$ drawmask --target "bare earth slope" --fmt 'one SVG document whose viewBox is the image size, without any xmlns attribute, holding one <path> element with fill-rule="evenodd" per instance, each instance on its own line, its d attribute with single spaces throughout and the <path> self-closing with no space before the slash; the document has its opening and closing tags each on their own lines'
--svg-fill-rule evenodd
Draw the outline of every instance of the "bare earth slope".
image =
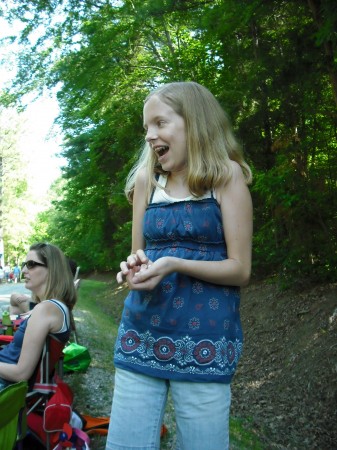
<svg viewBox="0 0 337 450">
<path fill-rule="evenodd" d="M 245 337 L 244 353 L 233 383 L 232 415 L 250 417 L 259 434 L 265 435 L 266 448 L 291 449 L 318 449 L 322 450 L 337 449 L 337 283 L 323 286 L 310 287 L 279 292 L 274 285 L 260 283 L 244 289 L 241 311 Z"/>
<path fill-rule="evenodd" d="M 241 312 L 245 338 L 244 352 L 232 385 L 232 416 L 251 420 L 251 425 L 262 440 L 263 449 L 322 450 L 337 450 L 337 283 L 333 284 L 280 291 L 275 285 L 266 283 L 253 283 L 243 290 Z M 76 399 L 85 405 L 83 409 L 93 414 L 109 414 L 111 399 L 111 387 L 107 381 L 112 377 L 109 371 L 101 372 L 92 364 L 85 376 L 83 397 Z M 108 298 L 100 298 L 96 304 L 118 323 L 127 290 L 118 288 L 114 285 Z M 80 342 L 90 347 L 92 354 L 96 355 L 90 335 L 91 331 L 86 329 L 86 320 L 79 322 Z M 98 280 L 111 282 L 114 276 L 110 273 L 107 277 L 99 276 L 91 277 Z M 82 311 L 77 311 L 77 315 L 82 315 Z"/>
</svg>

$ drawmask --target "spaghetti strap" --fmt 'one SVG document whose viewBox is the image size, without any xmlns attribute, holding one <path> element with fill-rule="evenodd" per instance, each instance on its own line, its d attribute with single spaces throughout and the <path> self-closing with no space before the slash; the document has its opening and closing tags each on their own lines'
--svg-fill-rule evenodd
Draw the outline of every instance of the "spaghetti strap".
<svg viewBox="0 0 337 450">
<path fill-rule="evenodd" d="M 156 186 L 155 186 L 152 191 L 149 202 L 150 205 L 152 202 L 153 198 L 156 188 Z M 155 176 L 156 181 L 158 182 L 160 175 L 159 173 L 156 173 Z"/>
</svg>

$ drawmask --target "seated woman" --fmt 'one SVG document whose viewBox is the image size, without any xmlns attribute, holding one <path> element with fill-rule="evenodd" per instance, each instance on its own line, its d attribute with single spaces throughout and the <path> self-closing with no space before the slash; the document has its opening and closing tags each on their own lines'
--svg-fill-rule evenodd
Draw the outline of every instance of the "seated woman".
<svg viewBox="0 0 337 450">
<path fill-rule="evenodd" d="M 50 244 L 39 243 L 31 246 L 21 273 L 25 279 L 25 287 L 32 291 L 33 297 L 37 304 L 20 326 L 16 332 L 12 342 L 0 350 L 0 390 L 10 384 L 23 380 L 29 380 L 38 364 L 45 341 L 48 334 L 54 335 L 65 344 L 68 340 L 71 330 L 70 312 L 76 303 L 76 290 L 74 286 L 73 277 L 68 260 L 59 248 Z"/>
</svg>

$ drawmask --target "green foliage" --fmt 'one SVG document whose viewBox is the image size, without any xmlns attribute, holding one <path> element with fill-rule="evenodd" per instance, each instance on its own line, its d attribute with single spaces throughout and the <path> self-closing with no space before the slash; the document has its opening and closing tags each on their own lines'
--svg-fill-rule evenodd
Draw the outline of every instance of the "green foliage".
<svg viewBox="0 0 337 450">
<path fill-rule="evenodd" d="M 233 120 L 238 137 L 242 140 L 247 159 L 254 169 L 255 179 L 252 189 L 255 215 L 254 270 L 256 275 L 276 275 L 285 280 L 309 275 L 314 278 L 335 279 L 337 266 L 336 225 L 336 109 L 337 101 L 336 32 L 337 10 L 333 0 L 264 2 L 257 0 L 248 2 L 195 0 L 181 2 L 174 0 L 103 2 L 93 5 L 91 1 L 33 2 L 22 0 L 6 13 L 25 21 L 25 27 L 19 39 L 26 47 L 20 57 L 19 73 L 11 88 L 3 92 L 2 99 L 7 104 L 30 90 L 57 86 L 61 112 L 58 120 L 66 137 L 63 154 L 69 162 L 63 173 L 66 183 L 51 209 L 40 216 L 41 224 L 37 224 L 35 234 L 58 243 L 86 269 L 116 270 L 130 250 L 131 210 L 123 195 L 125 179 L 143 139 L 142 120 L 142 103 L 147 93 L 158 84 L 178 80 L 194 80 L 207 86 L 218 98 Z M 42 24 L 46 32 L 32 39 L 33 31 Z"/>
<path fill-rule="evenodd" d="M 33 209 L 33 201 L 28 184 L 28 174 L 25 165 L 22 150 L 19 146 L 19 140 L 23 132 L 23 121 L 21 116 L 12 110 L 0 110 L 0 221 L 0 237 L 4 243 L 4 264 L 8 263 L 12 266 L 17 263 L 21 262 L 28 248 L 29 237 L 31 232 L 31 221 L 29 218 L 29 211 Z"/>
<path fill-rule="evenodd" d="M 323 175 L 329 173 L 332 167 L 336 167 L 337 160 L 322 160 L 318 158 L 302 163 L 299 148 L 291 149 L 280 149 L 280 154 L 276 158 L 275 166 L 267 172 L 256 173 L 253 191 L 256 196 L 256 203 L 259 208 L 256 212 L 258 216 L 255 237 L 255 259 L 254 264 L 256 272 L 263 274 L 270 272 L 271 266 L 278 277 L 290 280 L 294 278 L 310 278 L 314 281 L 334 279 L 337 267 L 336 224 L 336 211 L 332 206 L 336 201 L 333 187 L 336 183 L 336 174 L 328 178 Z"/>
</svg>

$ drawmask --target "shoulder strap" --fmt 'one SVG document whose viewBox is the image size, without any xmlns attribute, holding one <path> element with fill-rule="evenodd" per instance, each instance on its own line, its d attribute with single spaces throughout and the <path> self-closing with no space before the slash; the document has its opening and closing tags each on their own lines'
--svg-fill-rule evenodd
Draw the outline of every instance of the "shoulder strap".
<svg viewBox="0 0 337 450">
<path fill-rule="evenodd" d="M 67 329 L 69 329 L 71 324 L 68 322 L 71 320 L 70 317 L 70 311 L 68 307 L 61 302 L 57 300 L 53 299 L 49 299 L 45 301 L 47 301 L 51 302 L 57 306 L 63 313 L 65 320 Z M 68 313 L 67 315 L 67 311 L 68 309 Z"/>
<path fill-rule="evenodd" d="M 156 187 L 154 187 L 151 194 L 150 201 L 149 199 L 149 204 L 151 204 L 153 199 L 154 194 L 156 189 Z M 158 182 L 160 175 L 159 173 L 156 173 L 155 176 L 156 181 Z"/>
</svg>

